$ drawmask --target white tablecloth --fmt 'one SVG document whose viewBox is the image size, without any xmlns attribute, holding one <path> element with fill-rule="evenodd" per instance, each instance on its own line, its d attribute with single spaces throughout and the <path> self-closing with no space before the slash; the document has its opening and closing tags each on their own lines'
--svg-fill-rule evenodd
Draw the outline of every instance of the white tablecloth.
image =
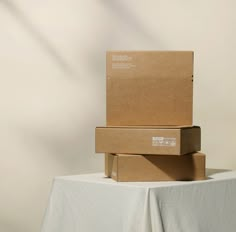
<svg viewBox="0 0 236 232">
<path fill-rule="evenodd" d="M 42 228 L 42 232 L 236 232 L 236 171 L 225 171 L 216 174 L 210 175 L 208 180 L 203 181 L 185 182 L 134 182 L 119 183 L 105 177 L 102 173 L 62 177 L 56 177 L 54 181 L 50 198 L 46 212 Z"/>
</svg>

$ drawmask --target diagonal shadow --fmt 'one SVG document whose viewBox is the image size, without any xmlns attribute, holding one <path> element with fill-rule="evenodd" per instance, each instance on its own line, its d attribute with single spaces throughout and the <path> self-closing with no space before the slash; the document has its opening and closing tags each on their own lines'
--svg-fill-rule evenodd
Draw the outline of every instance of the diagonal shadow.
<svg viewBox="0 0 236 232">
<path fill-rule="evenodd" d="M 37 28 L 19 7 L 11 0 L 0 0 L 0 4 L 1 2 L 6 8 L 17 20 L 26 30 L 39 44 L 43 49 L 43 50 L 47 52 L 50 56 L 60 68 L 64 72 L 65 72 L 71 76 L 75 76 L 76 73 L 63 57 L 52 44 L 49 40 L 42 35 L 42 34 Z"/>
<path fill-rule="evenodd" d="M 133 14 L 131 10 L 130 10 L 121 2 L 117 0 L 111 1 L 100 0 L 105 6 L 110 8 L 113 13 L 121 20 L 122 20 L 126 25 L 128 21 L 135 31 L 141 32 L 139 33 L 149 40 L 149 42 L 156 44 L 157 44 L 157 42 L 161 43 L 160 42 L 159 40 L 158 42 L 154 35 L 152 35 L 138 18 Z"/>
</svg>

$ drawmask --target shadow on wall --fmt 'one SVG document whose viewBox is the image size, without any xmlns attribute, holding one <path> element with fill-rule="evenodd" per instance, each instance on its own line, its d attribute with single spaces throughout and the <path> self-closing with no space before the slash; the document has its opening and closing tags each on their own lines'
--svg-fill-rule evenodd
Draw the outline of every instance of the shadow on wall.
<svg viewBox="0 0 236 232">
<path fill-rule="evenodd" d="M 105 7 L 109 8 L 110 11 L 113 15 L 115 17 L 121 21 L 123 25 L 124 26 L 128 25 L 132 30 L 133 31 L 135 31 L 139 33 L 139 38 L 142 37 L 144 37 L 147 41 L 147 42 L 156 44 L 158 42 L 159 44 L 159 42 L 155 37 L 147 28 L 133 13 L 129 8 L 120 1 L 112 1 L 100 0 L 100 1 Z M 117 30 L 117 28 L 113 29 L 116 30 Z"/>
<path fill-rule="evenodd" d="M 8 218 L 3 219 L 1 214 L 0 223 L 0 230 L 3 232 L 8 232 L 25 231 L 26 229 L 24 224 L 24 226 L 20 226 L 18 223 L 17 225 L 12 223 L 12 221 L 9 221 Z"/>
<path fill-rule="evenodd" d="M 95 79 L 98 81 L 105 81 L 105 54 L 106 50 L 137 50 L 160 49 L 163 45 L 160 40 L 160 38 L 157 38 L 153 32 L 147 27 L 141 19 L 137 17 L 128 4 L 128 2 L 122 1 L 111 1 L 101 0 L 99 1 L 108 13 L 108 17 L 105 23 L 106 23 L 105 33 L 101 33 L 94 39 L 92 44 L 88 48 L 86 52 L 87 59 L 90 63 L 89 62 L 89 66 L 96 77 L 99 73 L 103 79 Z M 108 20 L 111 18 L 115 19 L 111 21 Z M 119 44 L 123 44 L 122 48 Z M 133 39 L 135 36 L 135 42 Z"/>
<path fill-rule="evenodd" d="M 28 33 L 29 35 L 35 39 L 44 51 L 46 51 L 58 66 L 61 70 L 71 77 L 77 77 L 78 79 L 78 75 L 76 72 L 67 62 L 59 52 L 47 38 L 38 30 L 36 25 L 32 22 L 32 20 L 28 18 L 26 14 L 18 7 L 16 3 L 10 0 L 1 0 L 0 3 L 2 3 L 6 8 L 17 20 Z"/>
<path fill-rule="evenodd" d="M 69 128 L 48 128 L 44 127 L 40 130 L 36 128 L 18 128 L 18 132 L 22 140 L 22 143 L 27 144 L 27 146 L 32 152 L 32 156 L 35 156 L 36 160 L 39 152 L 41 151 L 41 160 L 48 160 L 48 163 L 45 163 L 44 169 L 50 172 L 53 164 L 62 168 L 59 169 L 60 173 L 54 173 L 54 175 L 68 175 L 84 173 L 94 171 L 94 167 L 91 166 L 90 162 L 95 150 L 94 143 L 90 143 L 94 140 L 94 130 L 92 126 L 88 127 L 87 122 L 83 125 L 75 125 L 73 129 Z M 95 158 L 101 158 L 97 154 Z M 100 166 L 98 165 L 97 169 L 100 170 Z"/>
</svg>

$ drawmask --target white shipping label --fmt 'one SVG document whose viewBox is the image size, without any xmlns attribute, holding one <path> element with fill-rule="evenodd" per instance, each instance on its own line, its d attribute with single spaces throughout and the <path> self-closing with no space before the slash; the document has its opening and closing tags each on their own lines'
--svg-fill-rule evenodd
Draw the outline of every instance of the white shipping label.
<svg viewBox="0 0 236 232">
<path fill-rule="evenodd" d="M 171 147 L 176 146 L 176 138 L 160 137 L 152 137 L 152 146 L 169 146 Z"/>
</svg>

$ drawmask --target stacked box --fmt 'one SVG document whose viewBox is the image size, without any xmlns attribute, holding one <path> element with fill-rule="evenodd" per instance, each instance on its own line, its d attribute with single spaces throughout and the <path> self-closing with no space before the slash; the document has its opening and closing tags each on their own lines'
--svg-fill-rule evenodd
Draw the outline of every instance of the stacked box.
<svg viewBox="0 0 236 232">
<path fill-rule="evenodd" d="M 116 51 L 118 52 L 107 52 L 106 81 L 107 85 L 106 92 L 106 114 L 107 126 L 140 126 L 179 125 L 192 125 L 192 119 L 193 85 L 193 52 L 146 51 L 140 52 Z"/>
<path fill-rule="evenodd" d="M 115 51 L 107 53 L 106 84 L 107 82 L 106 93 L 106 127 L 96 127 L 96 152 L 101 153 L 106 153 L 105 158 L 105 174 L 117 181 L 149 181 L 172 180 L 197 180 L 205 178 L 205 155 L 199 152 L 201 148 L 201 135 L 200 126 L 192 126 L 193 88 L 193 52 L 189 51 Z"/>
<path fill-rule="evenodd" d="M 110 177 L 117 181 L 153 181 L 160 180 L 164 181 L 177 180 L 201 180 L 205 179 L 205 155 L 199 152 L 197 153 L 193 153 L 190 155 L 183 155 L 179 156 L 171 155 L 167 156 L 163 155 L 139 155 L 117 154 L 105 154 L 105 172 L 106 176 Z"/>
<path fill-rule="evenodd" d="M 201 134 L 200 127 L 195 126 L 173 127 L 166 128 L 162 127 L 154 127 L 149 128 L 145 127 L 97 127 L 95 135 L 96 137 L 95 141 L 96 153 L 123 153 L 134 154 L 171 155 L 182 155 L 193 152 L 201 150 Z"/>
</svg>

